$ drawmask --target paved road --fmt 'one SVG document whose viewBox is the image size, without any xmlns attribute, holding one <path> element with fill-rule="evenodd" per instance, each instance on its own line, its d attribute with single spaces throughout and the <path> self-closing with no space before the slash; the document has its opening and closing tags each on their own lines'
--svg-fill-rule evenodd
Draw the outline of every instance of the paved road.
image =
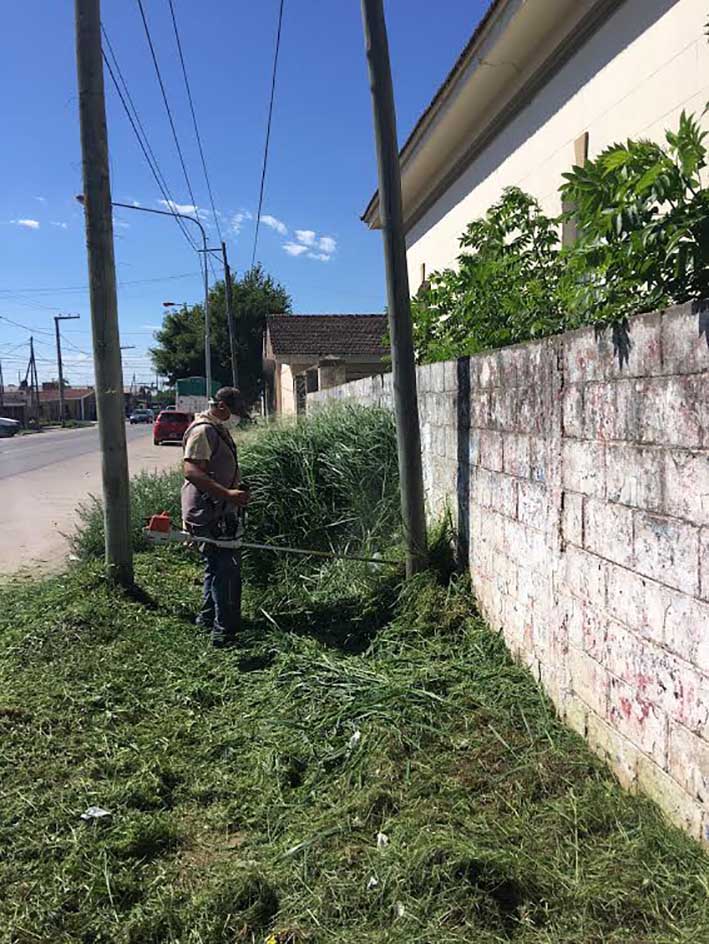
<svg viewBox="0 0 709 944">
<path fill-rule="evenodd" d="M 55 431 L 24 437 L 0 440 L 0 497 L 0 577 L 26 571 L 34 575 L 61 570 L 65 566 L 68 550 L 66 535 L 73 532 L 76 521 L 76 507 L 90 496 L 101 494 L 100 459 L 97 428 Z M 151 425 L 126 426 L 130 474 L 175 467 L 180 457 L 180 450 L 172 446 L 153 446 Z"/>
<path fill-rule="evenodd" d="M 0 439 L 0 480 L 11 476 L 25 474 L 67 460 L 75 460 L 79 457 L 98 452 L 98 430 L 96 426 L 70 430 L 54 430 L 34 435 Z M 145 438 L 153 426 L 147 425 L 126 425 L 126 433 L 129 444 Z"/>
</svg>

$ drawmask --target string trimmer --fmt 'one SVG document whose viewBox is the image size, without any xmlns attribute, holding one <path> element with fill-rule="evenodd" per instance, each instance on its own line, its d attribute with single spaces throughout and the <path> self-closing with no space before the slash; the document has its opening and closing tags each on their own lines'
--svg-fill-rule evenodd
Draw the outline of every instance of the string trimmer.
<svg viewBox="0 0 709 944">
<path fill-rule="evenodd" d="M 353 561 L 393 566 L 399 566 L 401 562 L 372 557 L 368 557 L 316 550 L 256 543 L 243 541 L 243 525 L 241 521 L 234 537 L 219 539 L 193 535 L 186 531 L 172 527 L 170 515 L 165 512 L 151 516 L 143 533 L 147 541 L 154 544 L 178 543 L 185 544 L 200 544 L 205 543 L 228 549 L 247 549 L 318 557 L 322 558 Z"/>
</svg>

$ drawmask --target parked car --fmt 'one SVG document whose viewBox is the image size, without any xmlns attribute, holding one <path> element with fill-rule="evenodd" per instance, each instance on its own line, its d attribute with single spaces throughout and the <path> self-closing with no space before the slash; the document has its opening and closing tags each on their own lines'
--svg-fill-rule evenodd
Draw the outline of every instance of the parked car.
<svg viewBox="0 0 709 944">
<path fill-rule="evenodd" d="M 193 414 L 174 410 L 163 410 L 159 414 L 154 424 L 153 431 L 153 440 L 155 445 L 159 445 L 165 442 L 181 442 L 188 427 L 193 419 Z"/>
<path fill-rule="evenodd" d="M 131 424 L 147 423 L 145 424 L 153 423 L 155 418 L 154 412 L 150 409 L 144 408 L 146 409 L 137 409 L 132 412 L 129 418 L 130 425 Z"/>
<path fill-rule="evenodd" d="M 20 422 L 10 418 L 0 417 L 0 438 L 5 438 L 14 436 L 21 428 Z"/>
</svg>

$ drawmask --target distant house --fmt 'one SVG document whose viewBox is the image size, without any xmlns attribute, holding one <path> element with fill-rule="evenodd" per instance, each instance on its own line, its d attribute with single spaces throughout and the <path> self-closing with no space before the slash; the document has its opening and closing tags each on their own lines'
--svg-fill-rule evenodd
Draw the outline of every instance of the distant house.
<svg viewBox="0 0 709 944">
<path fill-rule="evenodd" d="M 482 216 L 507 186 L 516 185 L 538 198 L 546 214 L 557 215 L 562 211 L 559 192 L 563 174 L 617 142 L 633 137 L 663 142 L 666 128 L 676 129 L 682 109 L 699 117 L 704 128 L 709 128 L 709 114 L 703 114 L 709 94 L 709 45 L 704 31 L 708 15 L 707 0 L 494 0 L 399 153 L 410 287 L 414 294 L 431 271 L 454 265 L 460 250 L 458 240 L 469 222 Z M 371 228 L 380 227 L 379 202 L 375 193 L 362 217 Z M 573 221 L 567 222 L 561 235 L 567 244 L 575 238 Z"/>
<path fill-rule="evenodd" d="M 65 387 L 63 392 L 65 419 L 82 420 L 97 420 L 95 390 L 90 387 L 77 388 Z M 54 383 L 45 383 L 39 393 L 39 401 L 40 419 L 45 422 L 59 422 L 61 418 L 59 391 L 58 384 Z"/>
<path fill-rule="evenodd" d="M 265 395 L 268 412 L 287 415 L 304 413 L 306 393 L 382 372 L 388 349 L 385 339 L 387 320 L 384 315 L 362 314 L 330 315 L 277 315 L 268 316 L 264 333 L 263 356 Z"/>
</svg>

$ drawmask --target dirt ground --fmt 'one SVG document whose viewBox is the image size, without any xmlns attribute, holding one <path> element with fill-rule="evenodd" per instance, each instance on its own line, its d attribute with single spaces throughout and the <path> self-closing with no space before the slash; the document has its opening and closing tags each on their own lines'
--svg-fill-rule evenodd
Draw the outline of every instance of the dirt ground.
<svg viewBox="0 0 709 944">
<path fill-rule="evenodd" d="M 66 537 L 74 529 L 77 505 L 92 494 L 101 495 L 100 458 L 98 450 L 71 458 L 64 458 L 40 468 L 3 478 L 0 487 L 2 528 L 0 532 L 0 578 L 11 575 L 57 572 L 65 566 L 69 552 Z M 151 428 L 147 427 L 144 434 L 127 442 L 131 476 L 140 471 L 163 470 L 173 467 L 180 461 L 180 449 L 169 445 L 153 446 Z"/>
</svg>

